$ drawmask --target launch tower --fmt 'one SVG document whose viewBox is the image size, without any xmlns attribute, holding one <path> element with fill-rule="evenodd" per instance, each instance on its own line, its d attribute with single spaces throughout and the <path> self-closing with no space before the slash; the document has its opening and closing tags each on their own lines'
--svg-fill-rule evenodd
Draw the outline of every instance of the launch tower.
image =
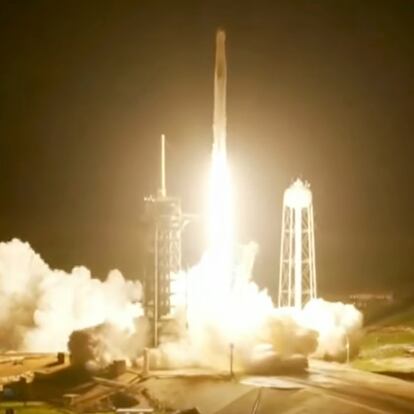
<svg viewBox="0 0 414 414">
<path fill-rule="evenodd" d="M 181 268 L 182 243 L 181 233 L 188 219 L 182 212 L 181 203 L 181 198 L 168 196 L 166 190 L 165 155 L 165 136 L 161 135 L 161 183 L 157 195 L 145 198 L 145 221 L 147 225 L 147 260 L 145 284 L 144 298 L 146 314 L 151 323 L 152 330 L 153 346 L 157 346 L 159 342 L 159 332 L 162 324 L 172 312 L 172 308 L 171 283 L 174 276 Z"/>
<path fill-rule="evenodd" d="M 283 203 L 280 260 L 279 285 L 278 298 L 278 306 L 288 306 L 300 309 L 311 299 L 316 298 L 317 292 L 316 281 L 315 258 L 314 219 L 313 214 L 312 195 L 309 184 L 298 179 L 284 192 Z"/>
</svg>

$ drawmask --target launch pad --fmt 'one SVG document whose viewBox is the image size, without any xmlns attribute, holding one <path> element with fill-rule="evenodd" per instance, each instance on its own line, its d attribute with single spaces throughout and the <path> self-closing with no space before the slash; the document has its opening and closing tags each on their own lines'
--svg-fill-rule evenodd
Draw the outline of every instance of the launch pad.
<svg viewBox="0 0 414 414">
<path fill-rule="evenodd" d="M 0 383 L 7 392 L 14 392 L 14 399 L 0 401 L 0 409 L 15 407 L 16 412 L 35 412 L 58 413 L 64 411 L 68 413 L 97 412 L 165 413 L 238 414 L 258 412 L 264 414 L 279 413 L 306 412 L 310 413 L 331 412 L 374 414 L 379 412 L 392 414 L 411 413 L 414 402 L 413 383 L 376 374 L 362 372 L 342 365 L 311 361 L 308 371 L 299 375 L 285 374 L 274 376 L 241 375 L 231 378 L 219 372 L 186 369 L 165 371 L 155 371 L 144 377 L 134 367 L 108 375 L 103 372 L 67 377 L 68 366 L 64 364 L 51 368 L 56 358 L 53 354 L 18 354 L 19 365 L 4 360 L 14 358 L 9 355 L 1 355 Z M 16 379 L 11 383 L 10 374 Z"/>
</svg>

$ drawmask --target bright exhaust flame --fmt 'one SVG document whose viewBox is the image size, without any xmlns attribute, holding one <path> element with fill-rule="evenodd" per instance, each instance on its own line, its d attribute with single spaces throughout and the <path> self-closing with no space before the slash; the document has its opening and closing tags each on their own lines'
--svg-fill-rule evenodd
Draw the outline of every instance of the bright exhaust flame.
<svg viewBox="0 0 414 414">
<path fill-rule="evenodd" d="M 209 260 L 213 277 L 220 285 L 224 286 L 231 282 L 232 252 L 234 243 L 233 239 L 234 235 L 232 195 L 230 172 L 225 151 L 219 151 L 213 148 L 211 167 L 209 178 L 208 204 L 207 219 L 208 253 L 210 258 Z"/>
<path fill-rule="evenodd" d="M 181 273 L 175 280 L 174 291 L 180 293 L 174 296 L 177 314 L 185 315 L 187 329 L 182 342 L 162 344 L 161 348 L 170 366 L 199 364 L 212 367 L 222 368 L 227 366 L 230 343 L 234 345 L 237 353 L 238 368 L 243 368 L 254 362 L 258 351 L 264 347 L 272 353 L 282 358 L 295 354 L 336 357 L 340 357 L 346 345 L 347 338 L 352 340 L 357 337 L 356 333 L 362 325 L 362 316 L 352 305 L 332 304 L 319 299 L 309 302 L 303 310 L 292 308 L 275 308 L 271 299 L 266 290 L 261 290 L 251 279 L 254 262 L 258 247 L 254 242 L 243 246 L 237 245 L 235 238 L 233 191 L 225 147 L 220 150 L 215 145 L 212 152 L 211 165 L 209 179 L 206 225 L 207 237 L 207 248 L 199 263 L 185 273 Z"/>
<path fill-rule="evenodd" d="M 182 273 L 175 281 L 174 292 L 179 293 L 174 295 L 176 308 L 185 308 L 189 338 L 196 349 L 203 349 L 205 354 L 206 344 L 211 343 L 211 335 L 214 334 L 214 341 L 221 343 L 220 348 L 226 348 L 231 343 L 257 343 L 256 336 L 265 320 L 273 311 L 273 304 L 266 291 L 259 291 L 258 287 L 250 281 L 252 268 L 257 250 L 257 246 L 254 242 L 244 246 L 237 246 L 235 238 L 232 182 L 225 149 L 213 146 L 208 184 L 206 221 L 207 247 L 200 262 L 186 273 Z"/>
</svg>

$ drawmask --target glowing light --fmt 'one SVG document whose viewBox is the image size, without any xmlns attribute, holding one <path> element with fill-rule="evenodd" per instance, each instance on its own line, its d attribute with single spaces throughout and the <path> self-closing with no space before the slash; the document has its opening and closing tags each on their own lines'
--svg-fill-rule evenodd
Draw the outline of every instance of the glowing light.
<svg viewBox="0 0 414 414">
<path fill-rule="evenodd" d="M 307 207 L 311 204 L 312 198 L 312 194 L 309 188 L 309 184 L 304 184 L 299 178 L 284 192 L 284 202 L 288 207 L 302 209 Z"/>
<path fill-rule="evenodd" d="M 282 228 L 281 261 L 279 287 L 279 306 L 284 305 L 293 305 L 300 310 L 303 305 L 303 299 L 306 299 L 308 294 L 313 299 L 316 295 L 316 287 L 314 257 L 313 228 L 312 201 L 312 195 L 309 184 L 297 179 L 284 193 Z M 286 232 L 286 226 L 290 227 Z M 292 281 L 292 272 L 294 279 Z"/>
<path fill-rule="evenodd" d="M 217 276 L 225 277 L 230 269 L 232 259 L 233 231 L 233 217 L 232 194 L 230 174 L 226 153 L 213 150 L 209 180 L 207 223 L 208 250 L 215 267 L 215 272 Z"/>
<path fill-rule="evenodd" d="M 312 195 L 308 185 L 304 184 L 299 178 L 284 192 L 285 205 L 286 205 L 294 209 L 294 257 L 295 271 L 294 275 L 295 279 L 294 290 L 295 305 L 298 309 L 302 309 L 302 231 L 302 209 L 307 208 L 312 203 Z"/>
</svg>

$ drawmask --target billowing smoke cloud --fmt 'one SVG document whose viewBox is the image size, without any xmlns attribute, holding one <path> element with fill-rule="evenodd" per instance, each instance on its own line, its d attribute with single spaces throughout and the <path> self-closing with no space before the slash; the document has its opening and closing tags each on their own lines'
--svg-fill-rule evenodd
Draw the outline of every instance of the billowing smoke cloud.
<svg viewBox="0 0 414 414">
<path fill-rule="evenodd" d="M 349 348 L 349 353 L 351 356 L 357 352 L 363 321 L 362 313 L 352 305 L 339 302 L 329 302 L 322 299 L 315 299 L 306 304 L 301 314 L 301 323 L 306 326 L 318 332 L 318 346 L 313 356 L 318 358 L 335 359 L 343 360 L 346 358 L 347 348 Z"/>
<path fill-rule="evenodd" d="M 149 325 L 146 318 L 142 317 L 134 319 L 134 328 L 132 332 L 111 323 L 106 322 L 97 326 L 75 331 L 70 335 L 68 346 L 72 365 L 86 367 L 90 369 L 96 369 L 103 368 L 116 359 L 127 359 L 128 362 L 134 361 L 140 355 L 147 344 L 147 340 L 149 331 Z"/>
<path fill-rule="evenodd" d="M 362 323 L 362 314 L 352 306 L 339 303 L 332 303 L 319 299 L 309 302 L 302 311 L 292 308 L 275 308 L 266 290 L 262 290 L 251 280 L 252 270 L 258 245 L 251 243 L 239 248 L 233 270 L 227 275 L 215 274 L 211 261 L 211 257 L 207 251 L 200 262 L 186 273 L 177 274 L 174 286 L 176 311 L 177 318 L 185 317 L 186 335 L 180 341 L 163 343 L 157 353 L 157 362 L 169 366 L 181 365 L 186 362 L 219 368 L 228 367 L 230 345 L 234 344 L 235 362 L 239 369 L 247 368 L 257 359 L 264 355 L 282 359 L 298 355 L 321 358 L 342 359 L 348 347 L 355 348 Z"/>
<path fill-rule="evenodd" d="M 234 255 L 236 263 L 229 274 L 216 274 L 208 250 L 198 264 L 188 271 L 177 274 L 173 285 L 175 310 L 169 323 L 164 327 L 159 348 L 152 351 L 152 365 L 161 367 L 205 366 L 219 369 L 228 368 L 230 348 L 234 348 L 234 368 L 243 370 L 267 361 L 277 361 L 295 355 L 335 358 L 343 358 L 348 343 L 352 351 L 357 341 L 363 318 L 354 306 L 327 302 L 321 299 L 310 301 L 301 312 L 290 308 L 276 309 L 266 290 L 262 290 L 250 279 L 257 247 L 254 243 L 239 248 Z M 15 239 L 0 245 L 0 349 L 51 352 L 71 350 L 73 362 L 98 367 L 120 358 L 135 359 L 146 344 L 149 327 L 143 316 L 141 286 L 138 282 L 126 281 L 118 270 L 111 271 L 105 281 L 94 279 L 86 267 L 75 267 L 70 273 L 51 269 L 28 244 Z"/>
<path fill-rule="evenodd" d="M 134 334 L 136 319 L 143 314 L 140 302 L 142 292 L 139 282 L 126 281 L 120 272 L 116 270 L 110 272 L 104 282 L 94 278 L 86 267 L 76 267 L 69 273 L 59 270 L 52 270 L 28 244 L 14 238 L 9 242 L 0 242 L 0 348 L 10 350 L 53 352 L 66 350 L 70 334 L 74 331 L 106 323 L 111 324 L 127 334 Z"/>
</svg>

